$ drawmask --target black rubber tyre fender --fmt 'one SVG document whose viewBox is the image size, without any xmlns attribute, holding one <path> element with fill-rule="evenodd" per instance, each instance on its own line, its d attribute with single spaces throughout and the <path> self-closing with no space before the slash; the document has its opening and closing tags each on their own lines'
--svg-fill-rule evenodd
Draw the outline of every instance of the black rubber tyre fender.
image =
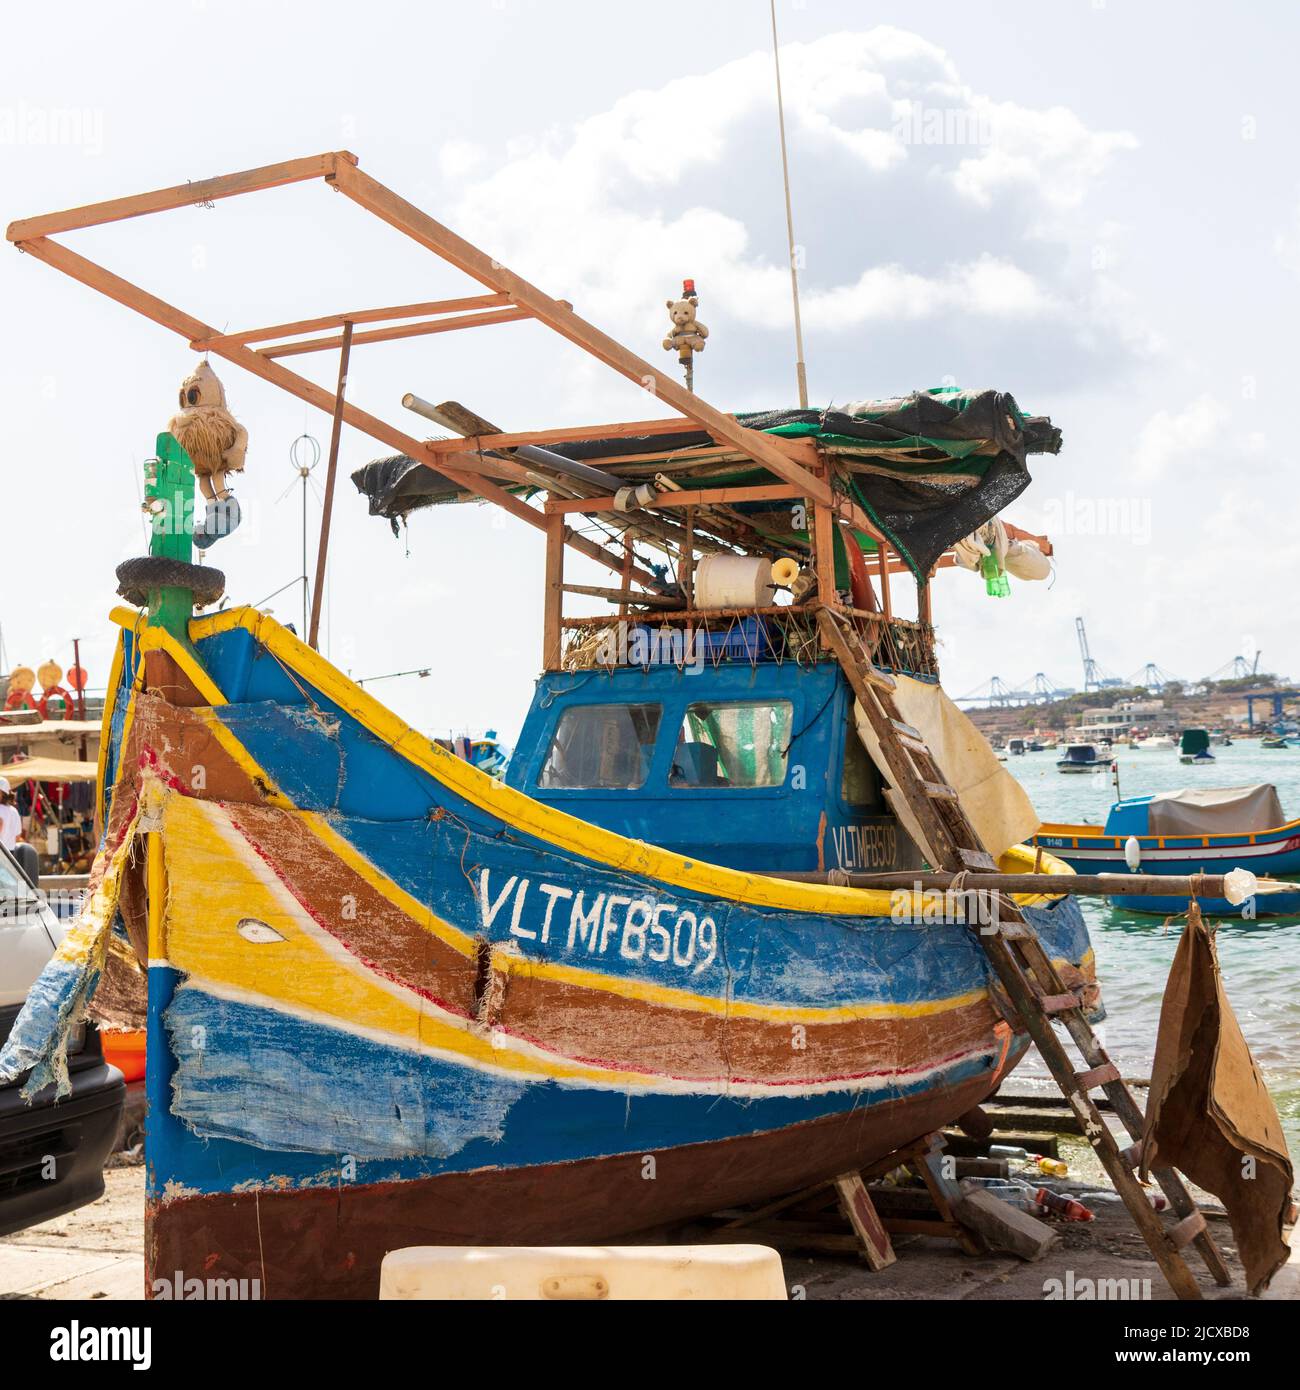
<svg viewBox="0 0 1300 1390">
<path fill-rule="evenodd" d="M 196 604 L 204 606 L 215 602 L 225 592 L 225 574 L 212 566 L 201 566 L 167 557 L 148 556 L 128 559 L 117 566 L 118 594 L 135 607 L 144 607 L 147 603 L 149 589 L 167 586 L 190 589 Z"/>
</svg>

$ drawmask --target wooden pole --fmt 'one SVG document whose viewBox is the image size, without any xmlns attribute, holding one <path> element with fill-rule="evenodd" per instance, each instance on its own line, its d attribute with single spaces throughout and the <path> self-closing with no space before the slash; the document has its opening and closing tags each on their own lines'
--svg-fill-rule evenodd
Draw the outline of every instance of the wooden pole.
<svg viewBox="0 0 1300 1390">
<path fill-rule="evenodd" d="M 835 518 L 830 508 L 822 505 L 812 505 L 812 527 L 814 568 L 818 583 L 818 600 L 830 608 L 839 607 L 839 600 L 835 582 L 835 565 L 834 542 Z"/>
<path fill-rule="evenodd" d="M 332 429 L 319 543 L 315 586 L 313 594 L 308 643 L 313 649 L 317 649 L 327 560 L 333 501 L 340 444 L 353 326 L 352 321 L 344 321 L 341 341 L 338 379 L 333 414 Z"/>
<path fill-rule="evenodd" d="M 542 666 L 544 671 L 560 670 L 562 662 L 562 615 L 564 584 L 564 560 L 566 524 L 563 515 L 546 516 L 546 540 L 543 627 L 543 657 Z"/>
<path fill-rule="evenodd" d="M 80 683 L 77 690 L 77 702 L 78 720 L 85 722 L 86 715 L 84 685 L 84 672 L 81 667 L 79 651 L 79 638 L 75 638 L 73 642 L 74 650 L 74 663 L 79 673 Z M 84 732 L 80 740 L 80 760 L 87 761 L 87 742 Z M 111 698 L 111 691 L 107 698 Z"/>
<path fill-rule="evenodd" d="M 979 890 L 1017 894 L 1100 896 L 1128 895 L 1212 898 L 1225 898 L 1225 875 L 1097 874 L 1010 874 L 982 872 L 966 874 L 960 891 Z M 763 876 L 803 882 L 825 883 L 863 889 L 892 890 L 898 889 L 947 890 L 959 876 L 951 871 L 901 871 L 870 873 L 802 871 L 762 871 Z M 1276 881 L 1259 879 L 1261 890 L 1271 886 Z"/>
<path fill-rule="evenodd" d="M 881 610 L 887 623 L 892 622 L 893 615 L 888 562 L 888 547 L 884 541 L 878 541 L 877 546 L 877 563 L 880 587 Z M 845 537 L 845 544 L 857 544 L 850 534 Z"/>
</svg>

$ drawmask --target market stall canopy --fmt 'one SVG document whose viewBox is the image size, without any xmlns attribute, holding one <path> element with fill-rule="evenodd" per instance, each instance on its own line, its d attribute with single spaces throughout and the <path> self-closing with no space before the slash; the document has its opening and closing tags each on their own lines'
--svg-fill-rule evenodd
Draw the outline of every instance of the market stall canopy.
<svg viewBox="0 0 1300 1390">
<path fill-rule="evenodd" d="M 13 787 L 24 781 L 55 782 L 93 782 L 97 779 L 98 771 L 96 762 L 42 757 L 35 757 L 0 765 L 0 777 L 6 778 Z"/>
<path fill-rule="evenodd" d="M 914 392 L 904 397 L 858 401 L 838 409 L 769 411 L 735 416 L 748 429 L 788 438 L 808 439 L 833 455 L 846 471 L 850 493 L 920 579 L 951 545 L 975 531 L 1013 501 L 1031 482 L 1025 459 L 1031 453 L 1059 453 L 1062 433 L 1048 419 L 1024 414 L 1011 395 L 991 389 L 965 390 L 956 387 Z M 678 433 L 551 443 L 549 450 L 575 462 L 599 461 L 600 468 L 634 483 L 667 472 L 678 485 L 707 489 L 770 482 L 768 472 L 720 446 L 703 430 Z M 370 513 L 395 521 L 422 507 L 468 499 L 472 495 L 441 474 L 405 455 L 394 455 L 371 462 L 352 474 L 353 483 L 369 500 Z M 755 517 L 765 508 L 763 503 L 739 503 L 735 510 Z M 874 542 L 859 533 L 862 548 L 874 551 Z M 772 509 L 788 514 L 788 504 Z"/>
<path fill-rule="evenodd" d="M 100 720 L 46 720 L 28 723 L 0 723 L 0 743 L 13 743 L 42 740 L 59 737 L 99 736 L 101 729 Z"/>
</svg>

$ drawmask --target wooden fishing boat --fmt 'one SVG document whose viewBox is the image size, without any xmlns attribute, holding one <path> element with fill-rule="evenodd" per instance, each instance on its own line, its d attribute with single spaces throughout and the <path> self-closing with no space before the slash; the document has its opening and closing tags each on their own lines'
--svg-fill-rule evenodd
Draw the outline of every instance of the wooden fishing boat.
<svg viewBox="0 0 1300 1390">
<path fill-rule="evenodd" d="M 105 720 L 103 842 L 89 904 L 16 1025 L 0 1068 L 32 1067 L 33 1084 L 59 1079 L 60 1037 L 88 1005 L 111 1020 L 147 1006 L 147 1281 L 153 1296 L 179 1296 L 193 1278 L 253 1280 L 262 1297 L 374 1297 L 382 1255 L 400 1244 L 593 1242 L 796 1188 L 859 1166 L 955 1119 L 992 1093 L 1029 1046 L 1018 1017 L 999 1004 L 973 920 L 919 891 L 882 891 L 775 876 L 919 867 L 925 808 L 901 799 L 854 700 L 855 680 L 887 681 L 908 721 L 886 734 L 938 749 L 949 782 L 926 794 L 960 801 L 986 846 L 967 861 L 982 870 L 1068 872 L 1021 842 L 1038 817 L 937 683 L 928 579 L 954 562 L 950 546 L 1027 484 L 1026 449 L 1059 447 L 1059 435 L 1000 393 L 929 393 L 835 418 L 813 411 L 742 420 L 719 412 L 360 172 L 353 156 L 338 153 L 13 225 L 8 237 L 33 254 L 335 416 L 330 485 L 343 423 L 404 451 L 357 475 L 377 514 L 483 497 L 546 533 L 542 678 L 504 783 L 414 731 L 289 628 L 246 606 L 194 617 L 191 603 L 214 572 L 191 566 L 187 527 L 168 532 L 131 574 Z M 474 417 L 462 439 L 423 441 L 344 400 L 351 345 L 458 326 L 465 299 L 220 334 L 48 239 L 64 230 L 317 176 L 482 282 L 499 318 L 533 317 L 656 394 L 677 418 L 506 435 Z M 1058 893 L 1016 897 L 1058 969 L 1092 1000 L 1093 957 L 1077 902 Z M 613 615 L 565 615 L 564 554 L 571 547 L 617 574 Z M 192 460 L 164 433 L 147 476 L 148 506 L 193 490 Z M 278 362 L 284 354 L 340 347 L 340 389 L 332 396 Z M 704 570 L 720 557 L 748 578 L 749 602 L 717 603 Z M 865 658 L 852 677 L 821 636 L 831 613 Z M 891 575 L 918 579 L 918 619 L 894 616 Z M 591 516 L 622 532 L 615 549 L 570 525 Z M 413 410 L 465 423 L 469 412 L 407 398 Z M 419 316 L 422 323 L 352 333 L 352 325 Z M 650 544 L 672 561 L 669 580 L 643 558 Z"/>
<path fill-rule="evenodd" d="M 1200 873 L 1223 874 L 1236 867 L 1247 868 L 1258 877 L 1300 876 L 1300 820 L 1287 820 L 1274 787 L 1268 783 L 1244 787 L 1184 790 L 1119 800 L 1113 804 L 1104 827 L 1046 822 L 1030 841 L 1066 861 L 1077 873 L 1122 875 L 1136 866 L 1129 860 L 1135 856 L 1143 874 L 1182 876 Z M 1111 900 L 1127 911 L 1169 915 L 1187 910 L 1186 895 L 1117 894 Z M 1300 916 L 1300 883 L 1295 892 L 1259 893 L 1251 899 L 1246 915 Z M 1221 898 L 1202 900 L 1203 910 L 1241 916 L 1242 908 Z"/>
</svg>

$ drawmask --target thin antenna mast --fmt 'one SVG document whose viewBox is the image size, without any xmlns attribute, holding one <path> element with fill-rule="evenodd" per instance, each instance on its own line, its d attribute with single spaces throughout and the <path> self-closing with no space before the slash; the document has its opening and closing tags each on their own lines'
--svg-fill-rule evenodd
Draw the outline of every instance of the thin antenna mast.
<svg viewBox="0 0 1300 1390">
<path fill-rule="evenodd" d="M 808 396 L 801 319 L 786 136 L 779 57 L 779 48 L 774 0 L 770 0 L 771 22 L 785 202 L 797 360 L 796 367 L 800 405 L 801 409 L 808 409 Z"/>
</svg>

